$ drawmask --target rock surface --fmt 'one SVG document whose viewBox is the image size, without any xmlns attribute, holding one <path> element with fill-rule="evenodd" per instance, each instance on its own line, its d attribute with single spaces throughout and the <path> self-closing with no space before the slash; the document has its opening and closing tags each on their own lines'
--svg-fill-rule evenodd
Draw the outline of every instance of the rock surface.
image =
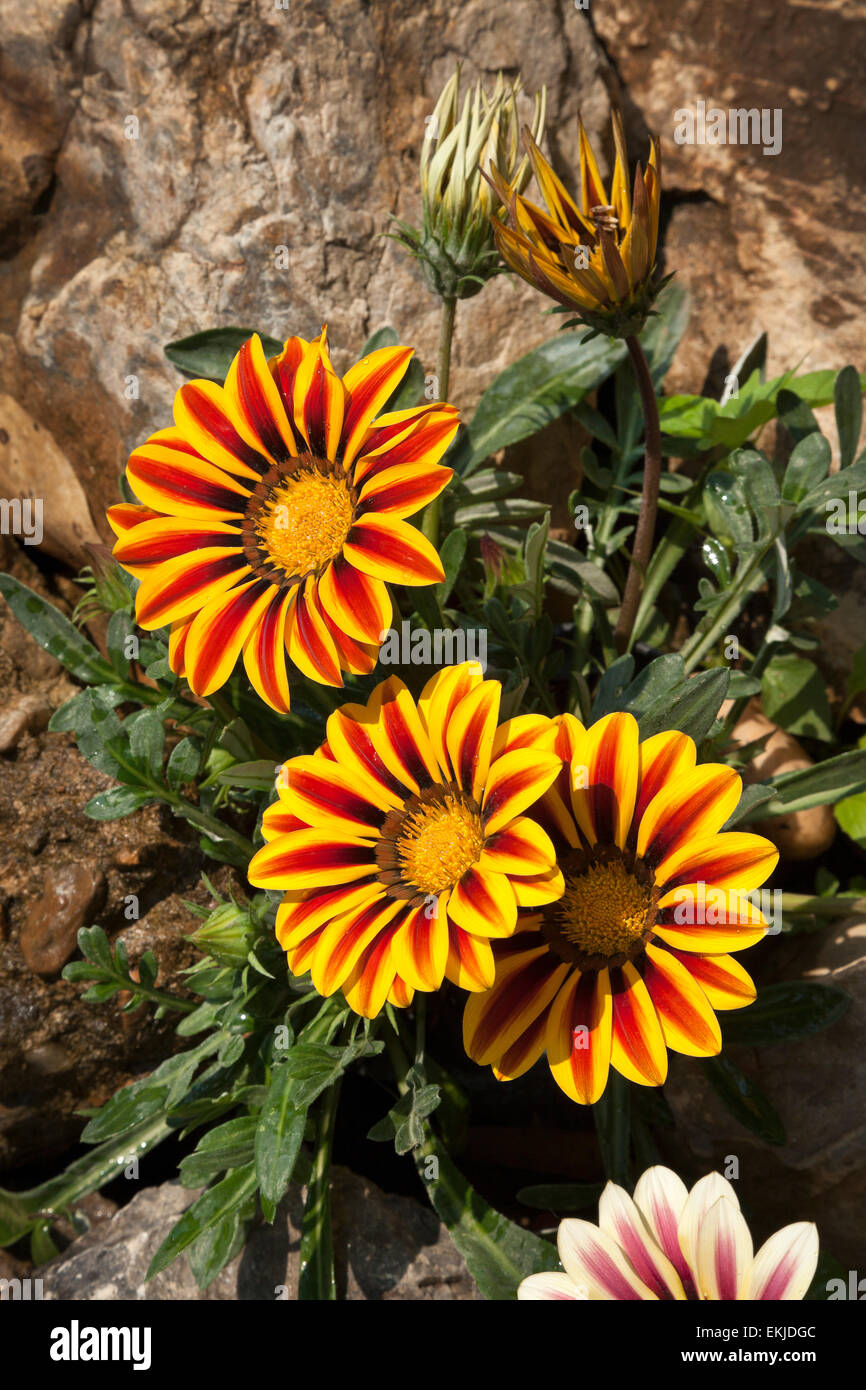
<svg viewBox="0 0 866 1390">
<path fill-rule="evenodd" d="M 574 179 L 578 107 L 593 136 L 605 130 L 610 93 L 624 103 L 634 159 L 642 155 L 648 129 L 660 130 L 666 147 L 665 262 L 695 295 L 695 320 L 670 381 L 697 390 L 713 357 L 716 381 L 761 327 L 770 330 L 770 367 L 838 365 L 862 350 L 855 315 L 864 257 L 859 121 L 864 100 L 855 69 L 864 16 L 847 0 L 780 9 L 768 0 L 733 0 L 720 9 L 672 0 L 618 0 L 583 11 L 563 0 L 471 0 L 457 7 L 448 0 L 294 0 L 283 9 L 270 1 L 105 0 L 28 6 L 0 0 L 3 34 L 0 189 L 6 191 L 6 262 L 0 288 L 0 386 L 26 415 L 41 422 L 80 481 L 99 529 L 130 447 L 170 419 L 172 394 L 181 380 L 162 356 L 164 342 L 204 327 L 232 323 L 311 335 L 327 320 L 338 365 L 346 368 L 370 332 L 389 321 L 428 366 L 435 360 L 437 309 L 414 270 L 385 232 L 391 215 L 418 219 L 417 159 L 427 113 L 457 58 L 469 77 L 521 70 L 527 91 L 549 87 L 549 147 L 560 171 Z M 538 295 L 502 278 L 460 308 L 452 378 L 456 403 L 470 406 L 498 369 L 553 331 Z M 701 96 L 721 104 L 783 110 L 782 153 L 767 158 L 757 146 L 676 145 L 675 113 Z M 37 496 L 45 465 L 37 456 L 32 483 Z M 77 520 L 83 535 L 90 524 L 81 498 Z"/>
<path fill-rule="evenodd" d="M 64 1254 L 40 1270 L 46 1300 L 292 1300 L 296 1297 L 299 1267 L 301 1194 L 295 1189 L 282 1204 L 273 1227 L 262 1225 L 254 1230 L 243 1251 L 225 1267 L 206 1290 L 199 1290 L 185 1254 L 147 1284 L 144 1278 L 153 1255 L 194 1195 L 171 1182 L 142 1191 L 110 1221 L 73 1243 Z M 342 1300 L 466 1300 L 480 1297 L 456 1248 L 433 1212 L 411 1198 L 387 1195 L 374 1184 L 341 1168 L 335 1168 L 332 1190 L 337 1295 Z"/>
</svg>

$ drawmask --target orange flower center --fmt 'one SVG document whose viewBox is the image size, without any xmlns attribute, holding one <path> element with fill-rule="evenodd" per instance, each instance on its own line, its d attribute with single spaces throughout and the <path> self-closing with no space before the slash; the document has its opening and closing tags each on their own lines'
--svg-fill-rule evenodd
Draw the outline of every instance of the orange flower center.
<svg viewBox="0 0 866 1390">
<path fill-rule="evenodd" d="M 259 512 L 255 524 L 255 536 L 270 561 L 290 575 L 301 575 L 317 571 L 340 553 L 354 518 L 354 507 L 347 480 L 338 474 L 323 472 L 311 463 L 287 477 L 275 486 Z"/>
<path fill-rule="evenodd" d="M 643 937 L 650 919 L 653 892 L 619 861 L 592 863 L 584 872 L 566 879 L 564 894 L 552 909 L 552 919 L 562 936 L 585 958 L 611 958 L 629 954 L 631 950 Z"/>
<path fill-rule="evenodd" d="M 443 799 L 422 804 L 404 819 L 395 844 L 396 855 L 404 880 L 417 886 L 419 891 L 428 894 L 437 893 L 456 884 L 467 870 L 478 862 L 484 842 L 484 834 L 479 815 L 461 800 L 447 793 Z"/>
</svg>

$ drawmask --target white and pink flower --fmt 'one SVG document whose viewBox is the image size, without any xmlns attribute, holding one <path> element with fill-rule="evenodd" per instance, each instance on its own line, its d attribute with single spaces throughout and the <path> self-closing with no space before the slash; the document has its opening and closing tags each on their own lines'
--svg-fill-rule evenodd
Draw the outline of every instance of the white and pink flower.
<svg viewBox="0 0 866 1390">
<path fill-rule="evenodd" d="M 765 1301 L 802 1300 L 815 1274 L 819 1248 L 815 1223 L 796 1222 L 778 1231 L 754 1254 L 753 1241 L 732 1185 L 716 1172 L 704 1176 L 689 1192 L 680 1178 L 668 1168 L 658 1166 L 648 1169 L 639 1179 L 632 1199 L 624 1189 L 609 1181 L 600 1199 L 598 1226 L 581 1219 L 565 1219 L 559 1226 L 558 1249 L 564 1272 L 544 1272 L 527 1277 L 517 1291 L 520 1300 L 656 1300 Z"/>
</svg>

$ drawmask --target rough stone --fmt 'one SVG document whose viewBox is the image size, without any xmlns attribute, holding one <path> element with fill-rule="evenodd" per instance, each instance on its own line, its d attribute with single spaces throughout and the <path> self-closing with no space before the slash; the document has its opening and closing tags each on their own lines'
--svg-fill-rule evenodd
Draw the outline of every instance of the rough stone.
<svg viewBox="0 0 866 1390">
<path fill-rule="evenodd" d="M 79 929 L 86 924 L 101 904 L 106 886 L 104 875 L 100 869 L 83 864 L 64 863 L 48 872 L 41 897 L 31 907 L 21 930 L 20 943 L 22 953 L 29 968 L 41 975 L 52 975 L 58 972 L 74 953 Z"/>
<path fill-rule="evenodd" d="M 142 1191 L 110 1221 L 72 1244 L 61 1256 L 40 1270 L 46 1300 L 100 1301 L 109 1300 L 271 1300 L 296 1297 L 299 1267 L 301 1193 L 294 1189 L 282 1203 L 274 1225 L 255 1227 L 243 1251 L 230 1262 L 204 1292 L 198 1288 L 185 1254 L 147 1284 L 144 1277 L 155 1252 L 194 1195 L 171 1182 Z M 339 1167 L 334 1169 L 332 1192 L 337 1297 L 348 1300 L 466 1300 L 480 1297 L 456 1248 L 435 1215 L 412 1198 L 384 1194 L 376 1185 Z"/>
<path fill-rule="evenodd" d="M 5 753 L 14 748 L 25 733 L 44 728 L 47 724 L 51 714 L 51 708 L 45 700 L 35 695 L 22 695 L 7 705 L 0 709 L 0 753 Z"/>
</svg>

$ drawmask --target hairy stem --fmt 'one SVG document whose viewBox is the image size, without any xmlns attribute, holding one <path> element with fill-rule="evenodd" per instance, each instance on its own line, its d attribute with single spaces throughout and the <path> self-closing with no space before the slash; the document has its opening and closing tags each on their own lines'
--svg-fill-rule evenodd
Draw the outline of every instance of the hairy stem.
<svg viewBox="0 0 866 1390">
<path fill-rule="evenodd" d="M 437 361 L 437 374 L 438 396 L 441 401 L 447 401 L 449 386 L 451 353 L 457 300 L 453 297 L 442 298 Z M 435 547 L 438 543 L 441 502 L 441 495 L 429 503 L 425 510 L 422 522 L 422 532 Z"/>
<path fill-rule="evenodd" d="M 633 335 L 626 339 L 640 395 L 644 419 L 645 453 L 644 475 L 639 514 L 632 549 L 632 555 L 619 616 L 614 633 L 616 648 L 621 653 L 628 651 L 647 568 L 651 559 L 657 511 L 661 471 L 661 441 L 658 409 L 655 390 L 645 355 L 638 339 Z"/>
</svg>

